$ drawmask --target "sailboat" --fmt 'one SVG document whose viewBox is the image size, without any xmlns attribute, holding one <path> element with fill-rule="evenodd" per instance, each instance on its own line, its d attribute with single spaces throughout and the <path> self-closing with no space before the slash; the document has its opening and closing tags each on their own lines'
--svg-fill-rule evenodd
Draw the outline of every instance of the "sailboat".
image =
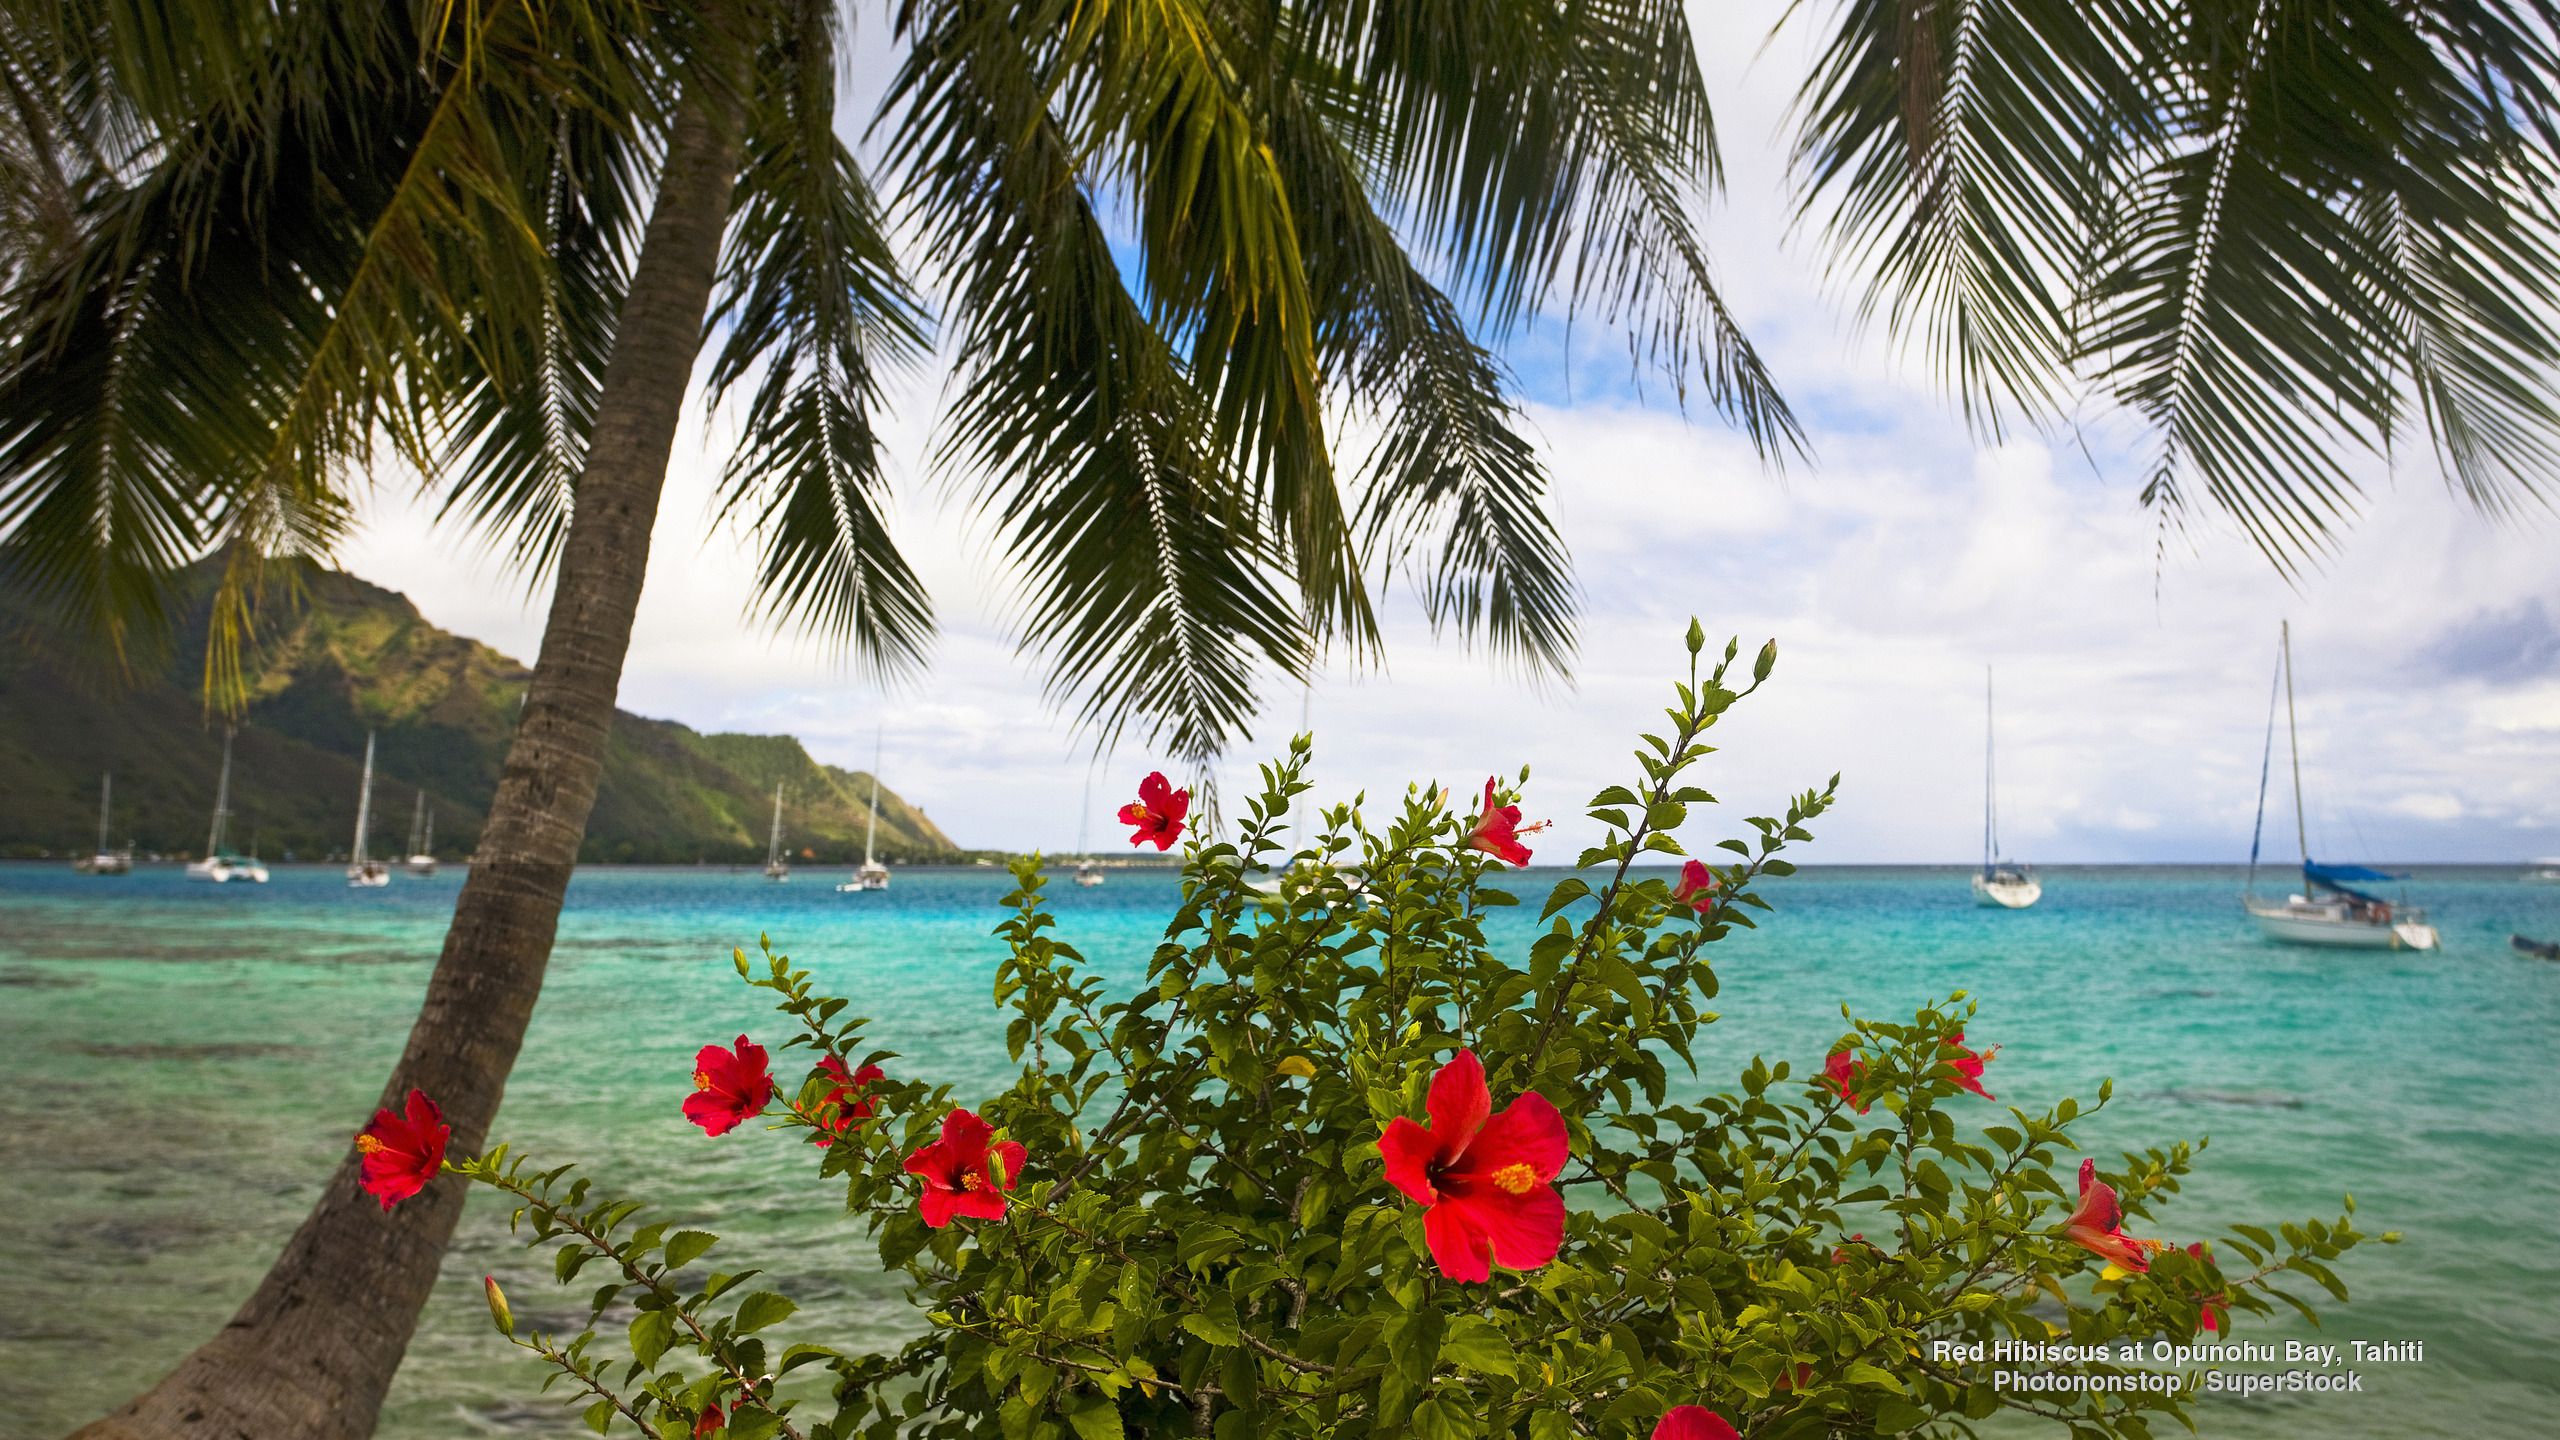
<svg viewBox="0 0 2560 1440">
<path fill-rule="evenodd" d="M 775 793 L 774 808 L 769 840 L 768 855 L 762 874 L 769 882 L 788 882 L 790 868 L 781 851 L 781 826 L 783 799 L 783 786 L 778 781 Z"/>
<path fill-rule="evenodd" d="M 93 855 L 75 867 L 83 872 L 95 875 L 122 875 L 130 872 L 133 858 L 130 845 L 120 851 L 111 849 L 109 843 L 109 823 L 112 774 L 102 774 L 100 810 L 97 845 Z"/>
<path fill-rule="evenodd" d="M 1077 852 L 1080 858 L 1074 873 L 1074 884 L 1084 888 L 1097 887 L 1105 883 L 1106 876 L 1089 851 L 1089 831 L 1091 815 L 1091 800 L 1094 763 L 1089 763 L 1082 802 L 1079 811 L 1080 819 Z"/>
<path fill-rule="evenodd" d="M 1986 729 L 1984 851 L 1981 869 L 1971 879 L 1971 889 L 1978 905 L 2016 910 L 2031 907 L 2042 897 L 2041 882 L 2026 864 L 2001 859 L 1996 829 L 1996 755 L 1993 725 L 1992 671 L 1986 666 Z"/>
<path fill-rule="evenodd" d="M 875 845 L 880 786 L 878 774 L 881 756 L 881 738 L 875 731 L 875 758 L 871 777 L 872 783 L 866 832 L 864 860 L 851 880 L 838 886 L 838 892 L 885 891 L 890 885 L 890 870 L 875 858 Z"/>
<path fill-rule="evenodd" d="M 186 866 L 187 879 L 226 883 L 237 880 L 264 884 L 270 879 L 266 867 L 254 857 L 244 857 L 226 852 L 222 845 L 230 816 L 229 795 L 235 728 L 227 727 L 217 796 L 204 856 Z"/>
<path fill-rule="evenodd" d="M 2280 630 L 2279 674 L 2287 724 L 2303 888 L 2279 902 L 2259 900 L 2254 891 L 2272 752 L 2274 693 L 2271 701 L 2258 807 L 2243 905 L 2268 938 L 2288 943 L 2349 948 L 2435 950 L 2440 938 L 2421 910 L 2397 906 L 2357 887 L 2405 878 L 2362 866 L 2319 864 L 2308 855 L 2288 624 Z"/>
<path fill-rule="evenodd" d="M 379 888 L 387 886 L 390 878 L 389 867 L 385 862 L 368 858 L 367 851 L 375 752 L 375 734 L 369 730 L 360 786 L 359 806 L 349 864 L 346 873 L 349 888 Z"/>
<path fill-rule="evenodd" d="M 409 855 L 405 863 L 406 870 L 415 877 L 430 878 L 436 874 L 438 866 L 432 850 L 433 814 L 421 786 L 417 793 L 410 838 Z"/>
</svg>

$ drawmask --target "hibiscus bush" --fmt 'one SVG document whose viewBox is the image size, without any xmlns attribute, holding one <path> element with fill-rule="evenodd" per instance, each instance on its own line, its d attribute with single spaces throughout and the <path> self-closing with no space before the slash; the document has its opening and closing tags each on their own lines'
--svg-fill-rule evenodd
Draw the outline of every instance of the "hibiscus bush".
<svg viewBox="0 0 2560 1440">
<path fill-rule="evenodd" d="M 861 1256 L 907 1276 L 915 1330 L 900 1349 L 861 1352 L 798 1330 L 794 1301 L 758 1283 L 751 1258 L 712 1258 L 716 1237 L 509 1151 L 448 1159 L 431 1112 L 382 1113 L 364 1143 L 387 1202 L 442 1170 L 509 1193 L 529 1243 L 554 1249 L 559 1281 L 593 1286 L 587 1328 L 566 1336 L 520 1329 L 493 1281 L 496 1324 L 574 1393 L 593 1429 L 683 1437 L 1367 1437 L 1779 1437 L 1961 1429 L 2004 1408 L 2050 1417 L 2080 1435 L 2142 1436 L 2180 1397 L 2149 1391 L 2044 1396 L 1994 1390 L 1985 1370 L 1937 1362 L 1932 1342 L 2185 1340 L 2296 1297 L 2296 1277 L 2344 1295 L 2327 1263 L 2360 1240 L 2348 1217 L 2172 1247 L 2151 1235 L 2193 1158 L 2183 1143 L 2101 1162 L 2075 1156 L 2079 1104 L 1997 1105 L 1961 993 L 1900 1020 L 1848 1019 L 1839 1042 L 1801 1064 L 1756 1058 L 1735 1080 L 1701 1081 L 1691 1058 L 1717 989 L 1711 947 L 1770 909 L 1761 892 L 1834 798 L 1826 785 L 1693 855 L 1683 837 L 1715 798 L 1696 783 L 1717 721 L 1769 677 L 1776 650 L 1711 662 L 1693 624 L 1688 675 L 1629 776 L 1587 807 L 1608 837 L 1545 895 L 1527 953 L 1497 953 L 1483 924 L 1536 828 L 1498 780 L 1464 811 L 1419 788 L 1381 821 L 1342 803 L 1277 839 L 1306 796 L 1307 739 L 1269 767 L 1233 841 L 1188 837 L 1181 899 L 1137 989 L 1116 992 L 1056 930 L 1037 860 L 1018 865 L 993 990 L 1020 1074 L 1001 1094 L 960 1096 L 867 1039 L 868 1021 L 769 946 L 736 965 L 788 1018 L 782 1035 L 704 1048 L 683 1113 L 722 1144 L 761 1143 L 842 1199 Z M 1152 782 L 1127 817 L 1146 841 L 1182 828 L 1188 797 Z"/>
</svg>

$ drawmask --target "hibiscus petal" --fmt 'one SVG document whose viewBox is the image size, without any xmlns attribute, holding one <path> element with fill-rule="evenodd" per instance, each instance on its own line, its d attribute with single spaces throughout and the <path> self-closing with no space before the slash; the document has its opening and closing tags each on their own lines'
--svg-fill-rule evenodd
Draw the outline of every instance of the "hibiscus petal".
<svg viewBox="0 0 2560 1440">
<path fill-rule="evenodd" d="M 983 1166 L 993 1128 L 980 1117 L 967 1109 L 956 1109 L 946 1116 L 942 1126 L 940 1143 L 948 1153 L 951 1165 L 958 1170 L 975 1170 Z"/>
<path fill-rule="evenodd" d="M 1462 1049 L 1433 1077 L 1426 1101 L 1437 1158 L 1445 1163 L 1461 1155 L 1484 1127 L 1491 1112 L 1491 1099 L 1482 1064 L 1471 1049 Z"/>
<path fill-rule="evenodd" d="M 903 1167 L 906 1172 L 931 1179 L 940 1178 L 946 1182 L 954 1169 L 949 1149 L 942 1142 L 936 1141 L 920 1147 L 907 1158 Z"/>
<path fill-rule="evenodd" d="M 1003 1220 L 1007 1212 L 1007 1201 L 1003 1194 L 991 1190 L 962 1191 L 953 1197 L 952 1212 L 958 1216 L 986 1220 Z"/>
<path fill-rule="evenodd" d="M 1445 1202 L 1424 1211 L 1425 1240 L 1439 1269 L 1451 1279 L 1472 1284 L 1490 1280 L 1492 1248 L 1490 1239 L 1451 1204 Z"/>
<path fill-rule="evenodd" d="M 1389 1122 L 1378 1143 L 1385 1165 L 1385 1174 L 1390 1183 L 1417 1202 L 1428 1205 L 1436 1202 L 1440 1196 L 1428 1177 L 1430 1165 L 1436 1154 L 1435 1144 L 1430 1132 L 1409 1118 L 1398 1115 Z"/>
<path fill-rule="evenodd" d="M 1675 1408 L 1665 1414 L 1652 1433 L 1652 1440 L 1738 1440 L 1738 1432 L 1726 1419 L 1700 1406 L 1684 1405 Z"/>
<path fill-rule="evenodd" d="M 1485 1177 L 1514 1164 L 1528 1164 L 1541 1183 L 1551 1182 L 1563 1169 L 1570 1153 L 1567 1125 L 1551 1102 L 1535 1091 L 1525 1092 L 1486 1124 L 1464 1155 L 1463 1170 L 1470 1179 Z"/>
<path fill-rule="evenodd" d="M 1138 792 L 1142 803 L 1151 811 L 1162 813 L 1171 794 L 1171 786 L 1162 772 L 1151 772 L 1139 783 Z"/>
<path fill-rule="evenodd" d="M 421 1090 L 413 1087 L 406 1097 L 406 1117 L 418 1138 L 425 1139 L 440 1127 L 449 1133 L 449 1127 L 442 1125 L 441 1107 Z"/>
<path fill-rule="evenodd" d="M 1001 1188 L 1007 1190 L 1014 1188 L 1027 1158 L 1027 1148 L 1018 1142 L 1004 1141 L 992 1147 L 993 1172 L 998 1178 Z"/>
<path fill-rule="evenodd" d="M 1553 1189 L 1542 1184 L 1516 1197 L 1498 1190 L 1471 1195 L 1460 1202 L 1443 1202 L 1442 1210 L 1454 1203 L 1461 1205 L 1467 1219 L 1489 1237 L 1494 1260 L 1510 1270 L 1533 1270 L 1553 1261 L 1562 1244 L 1567 1210 L 1561 1196 Z"/>
<path fill-rule="evenodd" d="M 956 1191 L 929 1184 L 921 1193 L 918 1201 L 920 1216 L 929 1227 L 938 1229 L 947 1226 L 957 1212 L 961 1194 Z"/>
<path fill-rule="evenodd" d="M 708 1136 L 717 1137 L 735 1128 L 744 1117 L 734 1106 L 730 1098 L 708 1091 L 698 1091 L 683 1100 L 682 1109 L 686 1118 L 703 1129 Z"/>
</svg>

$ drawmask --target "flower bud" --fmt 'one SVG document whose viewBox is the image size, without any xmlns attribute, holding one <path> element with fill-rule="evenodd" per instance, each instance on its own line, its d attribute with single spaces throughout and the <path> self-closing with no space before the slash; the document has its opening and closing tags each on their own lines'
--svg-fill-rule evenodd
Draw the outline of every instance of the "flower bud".
<svg viewBox="0 0 2560 1440">
<path fill-rule="evenodd" d="M 500 1287 L 493 1277 L 484 1276 L 484 1287 L 486 1300 L 495 1325 L 502 1334 L 511 1338 L 514 1334 L 514 1324 L 510 1307 Z"/>
</svg>

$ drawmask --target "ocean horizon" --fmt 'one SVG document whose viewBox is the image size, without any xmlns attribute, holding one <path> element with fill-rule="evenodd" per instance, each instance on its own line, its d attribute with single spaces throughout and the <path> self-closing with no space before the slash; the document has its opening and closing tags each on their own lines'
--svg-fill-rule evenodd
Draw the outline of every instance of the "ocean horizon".
<svg viewBox="0 0 2560 1440">
<path fill-rule="evenodd" d="M 2332 1217 L 2352 1191 L 2360 1228 L 2406 1238 L 2360 1248 L 2339 1265 L 2352 1305 L 2302 1287 L 2325 1321 L 2240 1315 L 2234 1340 L 2423 1341 L 2425 1361 L 2368 1365 L 2362 1394 L 2200 1398 L 2192 1412 L 2206 1437 L 2490 1436 L 2538 1434 L 2560 1398 L 2560 1263 L 2545 1244 L 2560 1137 L 2560 1080 L 2545 1061 L 2560 1008 L 2560 966 L 2514 954 L 2509 933 L 2560 939 L 2560 885 L 2527 884 L 2518 865 L 2414 865 L 2407 891 L 2444 932 L 2441 953 L 2336 952 L 2266 944 L 2238 910 L 2239 865 L 2045 864 L 2045 900 L 2022 913 L 1975 907 L 1961 865 L 1815 864 L 1763 888 L 1776 911 L 1714 950 L 1721 1019 L 1701 1036 L 1695 1091 L 1725 1089 L 1756 1054 L 1806 1073 L 1845 1027 L 1840 1006 L 1887 1019 L 1962 989 L 1981 1005 L 1968 1038 L 2000 1050 L 1983 1079 L 2000 1103 L 1966 1101 L 1976 1124 L 2115 1082 L 2115 1100 L 2075 1131 L 2099 1156 L 2210 1137 L 2183 1192 L 2140 1231 L 2181 1243 L 2249 1224 Z M 191 885 L 173 864 L 102 879 L 35 862 L 0 864 L 0 1411 L 8 1434 L 59 1435 L 122 1401 L 220 1326 L 250 1289 L 366 1115 L 412 1019 L 463 869 L 351 894 L 332 865 L 280 866 L 268 887 Z M 695 1048 L 743 1032 L 770 1044 L 790 1032 L 728 963 L 762 934 L 866 1014 L 904 1072 L 972 1094 L 1003 1082 L 1003 1020 L 989 1000 L 1005 871 L 973 865 L 904 868 L 885 894 L 838 895 L 832 867 L 771 886 L 747 866 L 582 866 L 570 889 L 546 989 L 496 1132 L 550 1162 L 577 1160 L 601 1187 L 725 1234 L 722 1253 L 802 1304 L 790 1336 L 850 1347 L 897 1344 L 916 1321 L 803 1147 L 753 1126 L 707 1141 L 679 1116 Z M 541 1372 L 491 1333 L 475 1282 L 494 1272 L 529 1325 L 569 1323 L 585 1302 L 506 1235 L 505 1207 L 476 1194 L 382 1418 L 386 1439 L 567 1432 L 576 1418 L 536 1392 Z M 1176 895 L 1171 870 L 1129 866 L 1095 889 L 1049 885 L 1059 929 L 1118 990 L 1139 973 Z M 1496 949 L 1524 956 L 1538 901 L 1565 870 L 1537 868 L 1509 877 L 1521 907 L 1490 912 Z M 2267 865 L 2262 890 L 2287 887 L 2292 866 Z"/>
</svg>

